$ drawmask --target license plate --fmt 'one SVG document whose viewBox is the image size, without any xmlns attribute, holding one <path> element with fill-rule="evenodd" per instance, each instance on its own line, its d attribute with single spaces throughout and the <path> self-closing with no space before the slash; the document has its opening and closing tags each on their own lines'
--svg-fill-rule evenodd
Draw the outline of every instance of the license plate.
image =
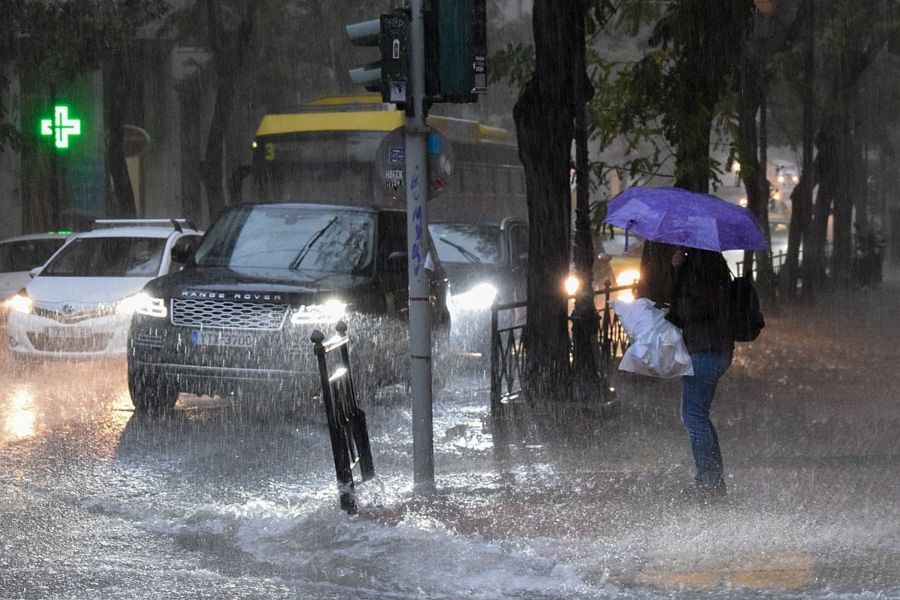
<svg viewBox="0 0 900 600">
<path fill-rule="evenodd" d="M 251 347 L 255 345 L 255 341 L 252 334 L 243 332 L 205 331 L 193 330 L 191 333 L 191 340 L 193 345 L 200 346 L 244 347 Z"/>
<path fill-rule="evenodd" d="M 58 327 L 56 328 L 49 328 L 45 329 L 45 334 L 47 338 L 57 340 L 82 340 L 92 337 L 92 332 L 81 330 L 72 330 Z"/>
</svg>

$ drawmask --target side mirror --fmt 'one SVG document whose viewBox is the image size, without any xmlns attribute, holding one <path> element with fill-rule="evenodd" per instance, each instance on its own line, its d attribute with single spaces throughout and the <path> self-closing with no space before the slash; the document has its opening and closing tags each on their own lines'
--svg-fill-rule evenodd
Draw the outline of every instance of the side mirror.
<svg viewBox="0 0 900 600">
<path fill-rule="evenodd" d="M 191 247 L 177 244 L 172 247 L 171 252 L 171 261 L 181 264 L 185 264 L 187 261 L 191 253 Z"/>
</svg>

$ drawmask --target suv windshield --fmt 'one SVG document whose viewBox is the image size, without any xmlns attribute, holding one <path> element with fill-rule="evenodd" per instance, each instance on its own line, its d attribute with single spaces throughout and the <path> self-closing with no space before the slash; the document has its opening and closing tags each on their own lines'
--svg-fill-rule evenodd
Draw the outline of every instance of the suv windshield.
<svg viewBox="0 0 900 600">
<path fill-rule="evenodd" d="M 158 273 L 166 242 L 166 238 L 102 237 L 88 237 L 74 239 L 48 264 L 40 275 L 45 276 L 108 277 L 156 277 Z"/>
<path fill-rule="evenodd" d="M 194 256 L 194 263 L 200 267 L 268 268 L 304 271 L 310 270 L 338 274 L 359 274 L 371 263 L 374 232 L 374 216 L 369 213 L 310 208 L 286 205 L 282 206 L 258 206 L 237 208 L 223 215 L 207 234 Z"/>
<path fill-rule="evenodd" d="M 23 271 L 29 271 L 34 268 L 43 265 L 52 254 L 66 241 L 63 237 L 54 239 L 38 239 L 9 242 L 0 244 L 0 273 Z"/>
<path fill-rule="evenodd" d="M 500 229 L 495 225 L 434 223 L 428 227 L 437 249 L 438 255 L 442 263 L 457 263 L 470 264 L 486 263 L 490 264 L 499 262 L 502 258 Z"/>
</svg>

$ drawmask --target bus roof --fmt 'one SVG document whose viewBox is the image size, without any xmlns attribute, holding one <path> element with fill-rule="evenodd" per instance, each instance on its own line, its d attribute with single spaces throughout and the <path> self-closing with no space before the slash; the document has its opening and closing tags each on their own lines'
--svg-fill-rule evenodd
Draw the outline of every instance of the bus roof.
<svg viewBox="0 0 900 600">
<path fill-rule="evenodd" d="M 327 110 L 320 112 L 305 112 L 286 114 L 270 114 L 263 117 L 256 133 L 257 137 L 313 132 L 336 131 L 357 131 L 390 132 L 404 124 L 404 112 L 395 110 L 388 111 L 384 110 L 359 109 L 359 105 L 331 103 L 330 97 L 321 100 L 331 106 L 349 106 L 350 110 L 337 111 Z M 450 139 L 474 142 L 507 142 L 510 134 L 505 129 L 488 126 L 472 120 L 432 115 L 428 117 L 427 124 L 437 129 Z"/>
</svg>

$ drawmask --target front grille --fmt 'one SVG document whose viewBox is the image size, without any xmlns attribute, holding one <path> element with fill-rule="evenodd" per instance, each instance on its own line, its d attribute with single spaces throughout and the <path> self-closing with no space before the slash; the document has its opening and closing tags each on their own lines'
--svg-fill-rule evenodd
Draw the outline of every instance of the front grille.
<svg viewBox="0 0 900 600">
<path fill-rule="evenodd" d="M 81 322 L 90 319 L 106 316 L 115 313 L 116 309 L 115 303 L 77 312 L 74 312 L 75 308 L 70 312 L 64 309 L 52 309 L 36 306 L 33 309 L 33 314 L 59 322 L 68 324 Z"/>
<path fill-rule="evenodd" d="M 190 299 L 174 298 L 172 302 L 171 321 L 173 325 L 180 326 L 202 328 L 243 329 L 266 331 L 281 330 L 288 311 L 288 305 L 272 303 L 258 303 L 203 299 Z"/>
<path fill-rule="evenodd" d="M 98 352 L 106 350 L 110 342 L 112 334 L 108 333 L 98 334 L 94 334 L 86 336 L 51 336 L 41 333 L 28 332 L 28 338 L 37 351 L 56 352 Z"/>
</svg>

